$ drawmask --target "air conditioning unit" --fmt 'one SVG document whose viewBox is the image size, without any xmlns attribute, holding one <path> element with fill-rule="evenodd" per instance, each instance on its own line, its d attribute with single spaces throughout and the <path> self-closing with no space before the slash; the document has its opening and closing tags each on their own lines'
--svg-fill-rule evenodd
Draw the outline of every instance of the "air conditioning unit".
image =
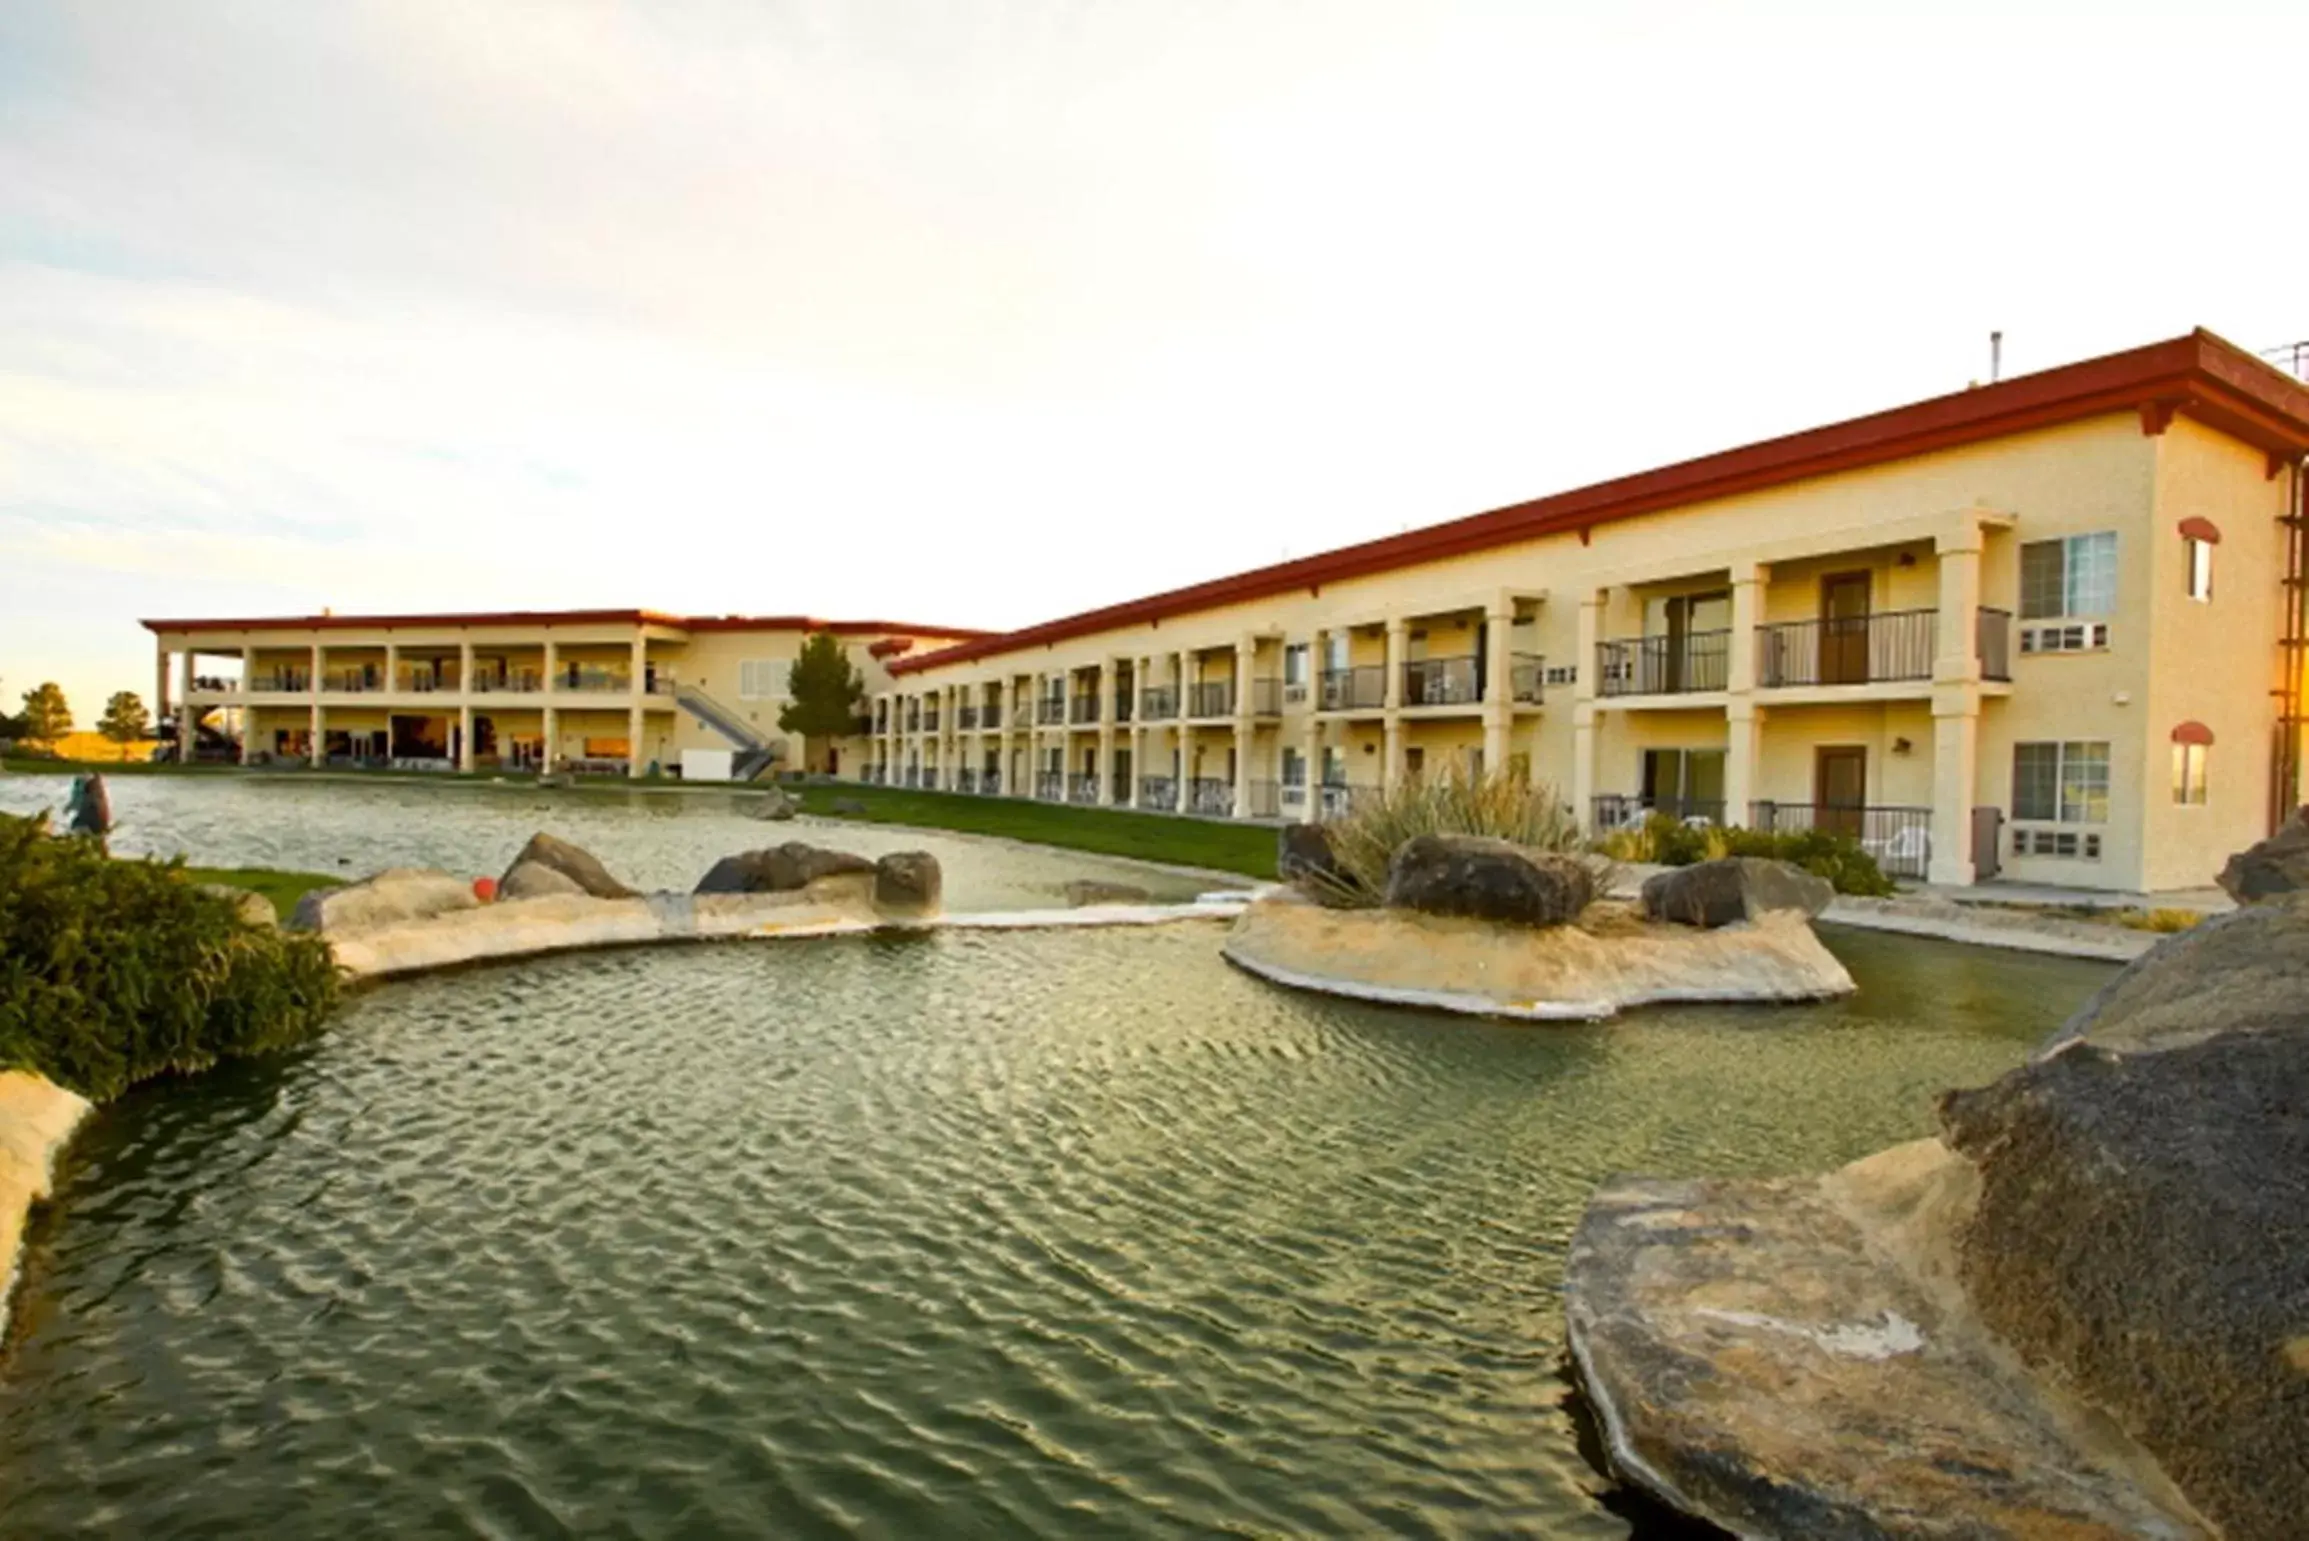
<svg viewBox="0 0 2309 1541">
<path fill-rule="evenodd" d="M 2024 654 L 2067 653 L 2105 650 L 2109 645 L 2110 627 L 2108 622 L 2068 622 L 2022 626 L 2020 633 L 2020 651 Z"/>
</svg>

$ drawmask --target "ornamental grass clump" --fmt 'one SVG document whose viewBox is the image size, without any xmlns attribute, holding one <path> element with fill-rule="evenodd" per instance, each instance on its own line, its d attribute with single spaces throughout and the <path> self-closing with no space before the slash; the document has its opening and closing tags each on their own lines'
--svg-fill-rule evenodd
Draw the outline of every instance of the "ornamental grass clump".
<svg viewBox="0 0 2309 1541">
<path fill-rule="evenodd" d="M 1455 768 L 1440 775 L 1406 777 L 1394 787 L 1359 796 L 1344 815 L 1322 823 L 1330 853 L 1330 870 L 1303 871 L 1293 879 L 1307 895 L 1333 908 L 1371 908 L 1383 904 L 1390 863 L 1403 844 L 1420 835 L 1482 836 L 1501 840 L 1536 853 L 1580 857 L 1596 868 L 1598 892 L 1609 891 L 1611 866 L 1590 856 L 1575 814 L 1552 787 L 1504 772 L 1473 777 Z"/>
<path fill-rule="evenodd" d="M 167 1072 L 197 1071 L 225 1058 L 283 1048 L 307 1037 L 322 1024 L 338 998 L 339 973 L 325 940 L 247 923 L 231 900 L 202 890 L 176 862 L 113 860 L 99 839 L 51 834 L 44 815 L 30 819 L 0 816 L 0 1069 L 29 1069 L 96 1100 L 109 1099 L 137 1081 Z"/>
<path fill-rule="evenodd" d="M 1788 862 L 1826 880 L 1840 894 L 1887 897 L 1897 890 L 1876 859 L 1852 835 L 1823 829 L 1778 832 L 1692 823 L 1656 811 L 1639 826 L 1611 831 L 1596 843 L 1596 849 L 1619 861 L 1680 867 L 1732 856 L 1764 858 Z"/>
</svg>

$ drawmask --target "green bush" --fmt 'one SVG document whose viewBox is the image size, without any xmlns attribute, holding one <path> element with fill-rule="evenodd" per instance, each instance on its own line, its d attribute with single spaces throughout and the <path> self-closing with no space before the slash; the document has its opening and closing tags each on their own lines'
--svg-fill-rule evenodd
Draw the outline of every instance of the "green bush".
<svg viewBox="0 0 2309 1541">
<path fill-rule="evenodd" d="M 0 1068 L 31 1069 L 100 1101 L 149 1076 L 204 1068 L 224 1058 L 278 1049 L 305 1038 L 323 1023 L 338 997 L 339 973 L 324 940 L 246 924 L 232 901 L 202 891 L 177 862 L 112 860 L 96 839 L 51 835 L 45 818 L 0 817 Z"/>
<path fill-rule="evenodd" d="M 1455 768 L 1437 776 L 1408 776 L 1394 787 L 1359 796 L 1343 816 L 1323 823 L 1337 875 L 1305 874 L 1296 881 L 1316 901 L 1337 908 L 1373 907 L 1382 903 L 1391 859 L 1404 842 L 1423 834 L 1473 835 L 1501 839 L 1531 850 L 1572 855 L 1589 854 L 1575 815 L 1552 787 L 1503 772 L 1474 778 Z M 1598 871 L 1598 890 L 1608 888 L 1609 872 Z"/>
<path fill-rule="evenodd" d="M 1598 842 L 1598 849 L 1618 860 L 1680 867 L 1727 856 L 1761 857 L 1788 862 L 1829 881 L 1839 893 L 1868 896 L 1892 895 L 1896 888 L 1871 855 L 1852 836 L 1828 831 L 1773 832 L 1688 824 L 1669 815 L 1654 812 L 1639 828 L 1613 831 Z"/>
</svg>

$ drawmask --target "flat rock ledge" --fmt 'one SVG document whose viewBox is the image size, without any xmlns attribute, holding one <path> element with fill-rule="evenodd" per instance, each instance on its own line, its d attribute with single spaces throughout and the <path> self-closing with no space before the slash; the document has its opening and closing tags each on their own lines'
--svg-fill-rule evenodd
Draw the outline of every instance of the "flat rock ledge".
<svg viewBox="0 0 2309 1541">
<path fill-rule="evenodd" d="M 1857 988 L 1842 964 L 1818 940 L 1802 912 L 1775 912 L 1752 922 L 1712 930 L 1630 921 L 1596 934 L 1571 925 L 1542 930 L 1392 909 L 1327 909 L 1288 890 L 1260 896 L 1237 920 L 1223 947 L 1229 961 L 1275 983 L 1353 998 L 1487 1016 L 1539 1021 L 1591 1021 L 1609 1018 L 1630 1007 L 1675 1002 L 1808 1002 L 1848 995 Z"/>
<path fill-rule="evenodd" d="M 1616 1473 L 1679 1509 L 1742 1536 L 1837 1541 L 1890 1537 L 2214 1537 L 2153 1460 L 2108 1420 L 2031 1375 L 1968 1305 L 1947 1238 L 1978 1198 L 1978 1169 L 1934 1138 L 1890 1149 L 1823 1178 L 1772 1180 L 1617 1180 L 1599 1191 L 1574 1238 L 1565 1287 L 1568 1336 L 1577 1371 Z"/>
<path fill-rule="evenodd" d="M 50 1197 L 58 1157 L 93 1106 L 84 1098 L 28 1071 L 0 1071 L 0 1337 L 6 1332 L 26 1221 L 32 1205 Z"/>
</svg>

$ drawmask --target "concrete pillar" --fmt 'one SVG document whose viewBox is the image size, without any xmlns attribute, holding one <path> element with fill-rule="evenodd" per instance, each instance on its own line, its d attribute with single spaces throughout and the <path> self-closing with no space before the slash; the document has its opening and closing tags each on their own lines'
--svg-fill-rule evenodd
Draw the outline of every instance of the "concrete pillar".
<svg viewBox="0 0 2309 1541">
<path fill-rule="evenodd" d="M 1576 621 L 1575 646 L 1576 672 L 1574 688 L 1573 800 L 1582 828 L 1593 832 L 1593 800 L 1599 791 L 1597 767 L 1600 681 L 1600 649 L 1603 614 L 1610 594 L 1606 588 L 1582 592 Z"/>
<path fill-rule="evenodd" d="M 1402 783 L 1404 771 L 1404 725 L 1401 718 L 1404 668 L 1407 661 L 1408 622 L 1403 618 L 1391 616 L 1386 620 L 1383 683 L 1384 697 L 1382 787 L 1391 791 Z"/>
<path fill-rule="evenodd" d="M 1751 825 L 1751 807 L 1755 797 L 1755 786 L 1761 730 L 1766 713 L 1755 704 L 1752 695 L 1732 696 L 1727 709 L 1727 749 L 1725 779 L 1725 824 L 1745 826 Z"/>
<path fill-rule="evenodd" d="M 1514 702 L 1513 697 L 1511 640 L 1515 614 L 1513 600 L 1504 590 L 1494 596 L 1486 614 L 1486 647 L 1484 707 L 1484 763 L 1486 775 L 1495 776 L 1505 774 Z"/>
<path fill-rule="evenodd" d="M 1177 745 L 1174 796 L 1174 809 L 1182 814 L 1190 810 L 1192 774 L 1191 735 L 1183 716 L 1175 728 L 1175 741 Z M 1186 688 L 1183 674 L 1179 688 L 1182 694 L 1181 712 L 1184 713 L 1183 694 Z"/>
<path fill-rule="evenodd" d="M 1971 846 L 1971 811 L 1977 785 L 1978 737 L 1981 694 L 1979 662 L 1974 637 L 1980 594 L 1981 534 L 1977 520 L 1965 519 L 1959 527 L 1936 539 L 1939 579 L 1933 698 L 1935 740 L 1929 880 L 1936 885 L 1969 886 L 1976 878 Z"/>
<path fill-rule="evenodd" d="M 383 677 L 383 689 L 388 696 L 400 689 L 398 670 L 398 645 L 390 640 L 385 645 L 385 661 Z"/>
<path fill-rule="evenodd" d="M 1735 696 L 1755 690 L 1757 675 L 1758 628 L 1762 621 L 1762 587 L 1767 570 L 1758 563 L 1733 563 L 1730 574 L 1731 610 L 1727 679 L 1727 691 Z"/>
<path fill-rule="evenodd" d="M 197 653 L 189 648 L 179 655 L 180 694 L 181 704 L 178 714 L 179 763 L 188 763 L 192 760 L 196 735 L 195 728 L 198 714 L 191 702 Z"/>
<path fill-rule="evenodd" d="M 1256 665 L 1256 638 L 1245 636 L 1237 639 L 1234 658 L 1234 782 L 1232 790 L 1232 816 L 1239 819 L 1252 816 L 1253 753 L 1255 742 L 1255 718 L 1253 714 L 1253 677 Z"/>
<path fill-rule="evenodd" d="M 1098 704 L 1097 757 L 1098 776 L 1097 799 L 1100 806 L 1112 806 L 1115 801 L 1113 793 L 1114 752 L 1116 740 L 1114 689 L 1118 676 L 1114 659 L 1110 656 L 1099 663 L 1095 691 Z"/>
<path fill-rule="evenodd" d="M 307 769 L 318 768 L 324 760 L 324 709 L 320 702 L 326 653 L 320 644 L 314 643 L 309 650 L 308 686 L 309 714 L 308 730 L 309 746 Z"/>
<path fill-rule="evenodd" d="M 170 706 L 170 653 L 165 641 L 156 639 L 156 679 L 154 695 L 154 713 L 156 721 L 168 715 Z"/>
<path fill-rule="evenodd" d="M 1575 813 L 1583 830 L 1594 834 L 1594 800 L 1598 793 L 1597 777 L 1598 725 L 1597 707 L 1593 701 L 1577 700 L 1573 706 L 1572 795 Z"/>
<path fill-rule="evenodd" d="M 637 632 L 631 644 L 629 668 L 629 710 L 628 714 L 629 778 L 638 778 L 643 774 L 645 759 L 643 739 L 645 722 L 643 710 L 646 662 L 646 636 Z M 806 758 L 806 743 L 803 751 Z"/>
<path fill-rule="evenodd" d="M 469 773 L 476 769 L 472 693 L 474 655 L 471 640 L 463 640 L 460 645 L 458 692 L 460 703 L 460 740 L 459 769 Z"/>
<path fill-rule="evenodd" d="M 255 739 L 255 722 L 252 701 L 255 664 L 255 648 L 243 645 L 240 690 L 240 739 L 239 762 L 245 766 L 252 763 Z"/>
</svg>

